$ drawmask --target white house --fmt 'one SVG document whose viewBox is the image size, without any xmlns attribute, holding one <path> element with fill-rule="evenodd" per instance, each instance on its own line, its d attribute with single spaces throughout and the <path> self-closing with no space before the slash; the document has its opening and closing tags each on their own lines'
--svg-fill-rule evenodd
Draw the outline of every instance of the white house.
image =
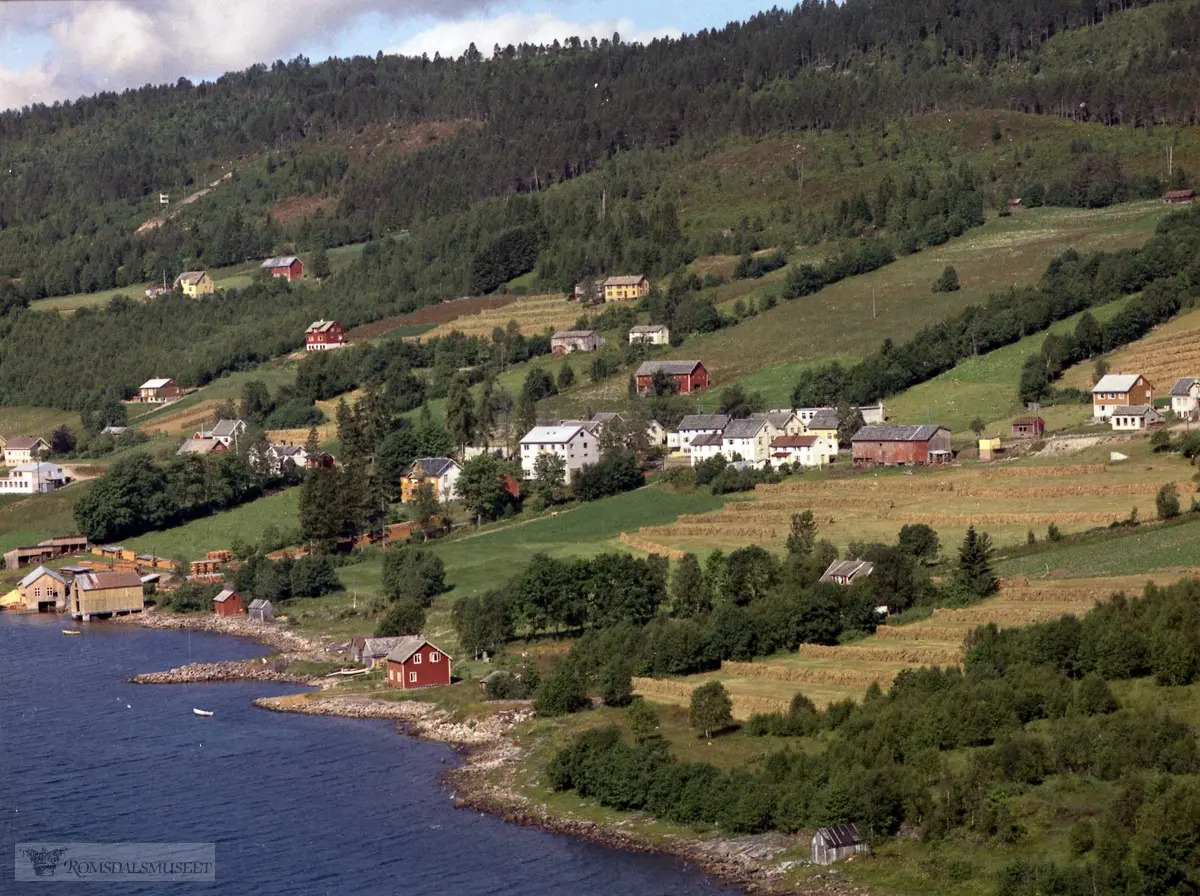
<svg viewBox="0 0 1200 896">
<path fill-rule="evenodd" d="M 414 461 L 402 485 L 402 501 L 411 502 L 416 500 L 418 490 L 422 484 L 427 482 L 432 485 L 434 498 L 439 501 L 450 501 L 457 497 L 456 484 L 461 471 L 460 467 L 453 459 L 446 457 L 424 457 Z"/>
<path fill-rule="evenodd" d="M 780 435 L 770 441 L 770 458 L 773 465 L 786 463 L 792 466 L 815 467 L 823 467 L 833 462 L 837 453 L 836 447 L 823 436 L 811 435 Z"/>
<path fill-rule="evenodd" d="M 688 448 L 688 452 L 692 467 L 715 456 L 722 453 L 723 434 L 719 431 L 709 433 L 702 433 L 694 438 Z"/>
<path fill-rule="evenodd" d="M 726 415 L 687 415 L 681 421 L 676 431 L 669 433 L 667 441 L 668 448 L 671 454 L 689 454 L 688 449 L 695 438 L 700 435 L 714 433 L 722 434 L 732 418 Z"/>
<path fill-rule="evenodd" d="M 801 435 L 805 433 L 805 422 L 793 411 L 789 409 L 769 411 L 765 416 L 779 435 Z"/>
<path fill-rule="evenodd" d="M 1141 374 L 1106 374 L 1092 387 L 1093 415 L 1095 421 L 1108 420 L 1119 408 L 1153 405 L 1153 387 Z"/>
<path fill-rule="evenodd" d="M 1140 405 L 1136 406 L 1122 406 L 1113 408 L 1110 419 L 1113 431 L 1139 431 L 1164 422 L 1164 418 L 1150 405 Z"/>
<path fill-rule="evenodd" d="M 220 419 L 211 429 L 198 431 L 193 438 L 198 439 L 212 439 L 219 442 L 227 447 L 234 447 L 234 443 L 246 432 L 246 424 L 240 420 L 234 420 Z"/>
<path fill-rule="evenodd" d="M 664 325 L 639 325 L 631 328 L 628 335 L 630 345 L 638 344 L 661 345 L 669 345 L 669 329 Z"/>
<path fill-rule="evenodd" d="M 35 453 L 40 456 L 50 451 L 50 444 L 40 437 L 21 436 L 10 439 L 4 446 L 3 453 L 5 462 L 9 464 L 18 464 L 27 463 L 35 460 Z"/>
<path fill-rule="evenodd" d="M 55 464 L 31 462 L 19 465 L 10 470 L 6 477 L 0 477 L 0 494 L 30 494 L 49 493 L 66 484 L 67 481 L 63 467 Z"/>
<path fill-rule="evenodd" d="M 860 406 L 856 408 L 863 415 L 864 425 L 883 425 L 886 421 L 884 405 L 881 401 L 874 405 Z M 791 409 L 803 423 L 808 424 L 815 415 L 822 414 L 836 414 L 836 408 L 829 406 L 822 406 L 818 407 L 798 408 Z M 777 413 L 780 411 L 773 411 L 770 413 Z"/>
<path fill-rule="evenodd" d="M 874 564 L 863 560 L 851 560 L 834 560 L 822 575 L 820 581 L 844 585 L 850 585 L 860 576 L 867 579 L 873 572 Z"/>
<path fill-rule="evenodd" d="M 1172 387 L 1170 391 L 1171 401 L 1171 409 L 1176 416 L 1193 419 L 1200 415 L 1200 377 L 1185 377 L 1178 380 Z"/>
<path fill-rule="evenodd" d="M 578 352 L 593 352 L 598 350 L 605 340 L 594 330 L 576 330 L 560 331 L 553 334 L 551 338 L 551 350 L 553 355 L 563 355 Z"/>
<path fill-rule="evenodd" d="M 727 460 L 734 460 L 736 456 L 757 467 L 769 459 L 771 442 L 779 433 L 772 425 L 765 415 L 753 415 L 747 418 L 731 420 L 723 432 L 722 445 L 721 449 Z"/>
<path fill-rule="evenodd" d="M 537 457 L 544 453 L 553 453 L 564 459 L 568 481 L 574 472 L 585 466 L 597 463 L 600 457 L 596 436 L 580 424 L 535 427 L 521 439 L 520 446 L 522 471 L 526 477 L 532 477 Z"/>
</svg>

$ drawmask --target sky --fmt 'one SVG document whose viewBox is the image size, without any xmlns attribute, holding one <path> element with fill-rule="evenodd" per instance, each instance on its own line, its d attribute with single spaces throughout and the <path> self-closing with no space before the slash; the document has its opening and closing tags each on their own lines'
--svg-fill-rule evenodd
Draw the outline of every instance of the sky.
<svg viewBox="0 0 1200 896">
<path fill-rule="evenodd" d="M 224 72 L 304 54 L 315 63 L 330 56 L 373 55 L 377 52 L 458 56 L 473 42 L 488 57 L 495 44 L 548 43 L 571 36 L 610 37 L 616 31 L 624 41 L 646 42 L 660 36 L 676 36 L 748 17 L 762 7 L 766 0 L 611 0 L 607 3 L 534 0 L 174 0 L 9 0 L 0 3 L 0 110 L 148 84 L 213 78 Z"/>
</svg>

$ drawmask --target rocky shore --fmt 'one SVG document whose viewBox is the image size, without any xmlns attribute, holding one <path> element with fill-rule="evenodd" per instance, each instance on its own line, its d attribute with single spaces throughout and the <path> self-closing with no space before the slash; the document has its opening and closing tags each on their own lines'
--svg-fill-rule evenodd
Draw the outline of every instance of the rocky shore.
<svg viewBox="0 0 1200 896">
<path fill-rule="evenodd" d="M 194 663 L 164 671 L 139 674 L 128 680 L 132 684 L 182 684 L 249 681 L 313 685 L 320 684 L 316 679 L 290 674 L 276 667 L 275 663 L 265 664 L 259 661 L 227 661 L 211 663 Z"/>
<path fill-rule="evenodd" d="M 249 638 L 280 652 L 308 654 L 311 659 L 327 659 L 332 646 L 324 642 L 303 636 L 271 623 L 256 623 L 243 616 L 219 616 L 207 613 L 179 614 L 153 610 L 114 619 L 113 623 L 137 625 L 146 628 L 199 631 L 217 634 Z"/>
</svg>

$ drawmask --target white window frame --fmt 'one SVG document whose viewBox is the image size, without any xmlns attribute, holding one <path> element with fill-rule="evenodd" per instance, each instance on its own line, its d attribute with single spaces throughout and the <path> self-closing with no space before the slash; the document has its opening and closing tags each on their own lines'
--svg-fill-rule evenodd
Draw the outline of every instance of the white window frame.
<svg viewBox="0 0 1200 896">
<path fill-rule="evenodd" d="M 410 671 L 409 676 L 409 683 L 416 683 L 417 679 L 417 673 L 414 671 Z"/>
<path fill-rule="evenodd" d="M 436 651 L 432 651 L 430 655 L 430 662 L 433 663 L 439 662 L 440 658 L 440 654 Z"/>
<path fill-rule="evenodd" d="M 412 660 L 414 664 L 420 664 L 422 660 L 421 659 L 421 655 L 419 652 L 413 655 Z"/>
</svg>

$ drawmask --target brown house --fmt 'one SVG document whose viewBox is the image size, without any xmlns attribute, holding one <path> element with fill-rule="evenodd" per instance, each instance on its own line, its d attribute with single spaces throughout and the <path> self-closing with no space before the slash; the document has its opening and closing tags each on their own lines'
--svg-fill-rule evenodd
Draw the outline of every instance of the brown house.
<svg viewBox="0 0 1200 896">
<path fill-rule="evenodd" d="M 1153 386 L 1144 376 L 1137 374 L 1110 373 L 1102 377 L 1092 388 L 1093 416 L 1096 421 L 1107 421 L 1118 407 L 1153 405 Z"/>
<path fill-rule="evenodd" d="M 235 616 L 243 613 L 243 600 L 241 594 L 227 587 L 214 597 L 214 615 Z"/>
<path fill-rule="evenodd" d="M 73 617 L 88 620 L 98 616 L 122 615 L 133 612 L 140 612 L 143 608 L 143 583 L 137 573 L 121 571 L 98 571 L 78 574 L 72 582 L 69 603 L 69 611 Z"/>
<path fill-rule="evenodd" d="M 40 565 L 23 578 L 18 585 L 19 592 L 25 600 L 26 609 L 44 611 L 66 608 L 68 586 L 64 577 L 59 573 Z"/>
<path fill-rule="evenodd" d="M 708 372 L 700 360 L 692 360 L 668 361 L 646 361 L 636 371 L 636 387 L 639 394 L 647 394 L 652 390 L 654 374 L 661 372 L 672 378 L 677 385 L 681 395 L 708 388 L 709 382 Z"/>
<path fill-rule="evenodd" d="M 1162 201 L 1166 204 L 1189 204 L 1195 201 L 1195 191 L 1192 189 L 1177 190 L 1169 191 L 1163 194 Z"/>
<path fill-rule="evenodd" d="M 1015 439 L 1035 439 L 1042 437 L 1046 424 L 1042 418 L 1035 416 L 1015 419 L 1011 427 L 1011 437 Z"/>
<path fill-rule="evenodd" d="M 168 378 L 155 378 L 145 382 L 139 388 L 137 400 L 144 403 L 164 403 L 178 398 L 182 392 L 175 382 Z"/>
<path fill-rule="evenodd" d="M 916 425 L 884 426 L 876 425 L 863 427 L 851 438 L 853 462 L 855 466 L 887 465 L 926 465 L 950 462 L 953 458 L 950 441 L 950 431 L 942 425 Z"/>
</svg>

